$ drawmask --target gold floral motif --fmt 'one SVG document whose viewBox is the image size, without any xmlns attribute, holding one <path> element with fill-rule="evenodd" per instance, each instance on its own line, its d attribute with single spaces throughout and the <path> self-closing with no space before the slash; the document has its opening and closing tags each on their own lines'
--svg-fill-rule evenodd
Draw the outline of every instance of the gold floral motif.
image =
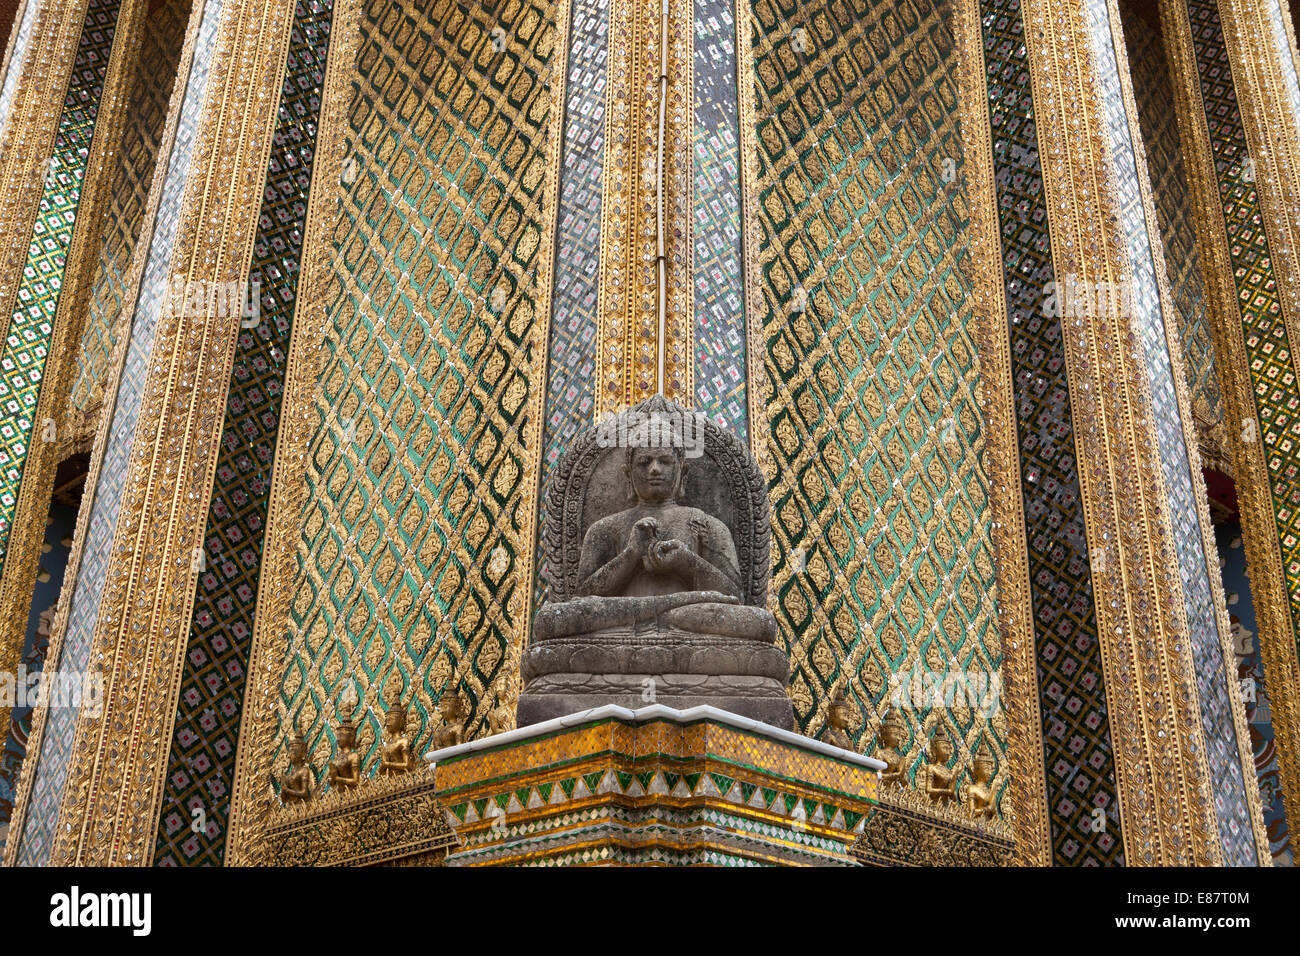
<svg viewBox="0 0 1300 956">
<path fill-rule="evenodd" d="M 849 852 L 865 866 L 1006 866 L 1016 862 L 1010 825 L 972 818 L 965 810 L 952 806 L 941 808 L 928 804 L 924 796 L 914 791 L 892 789 L 881 793 L 877 805 L 865 819 L 862 832 Z"/>
<path fill-rule="evenodd" d="M 263 866 L 283 866 L 440 865 L 448 850 L 457 846 L 459 842 L 437 798 L 432 773 L 380 777 L 365 781 L 358 789 L 341 792 L 327 792 L 317 800 L 275 810 L 268 816 L 265 833 L 254 861 Z"/>
</svg>

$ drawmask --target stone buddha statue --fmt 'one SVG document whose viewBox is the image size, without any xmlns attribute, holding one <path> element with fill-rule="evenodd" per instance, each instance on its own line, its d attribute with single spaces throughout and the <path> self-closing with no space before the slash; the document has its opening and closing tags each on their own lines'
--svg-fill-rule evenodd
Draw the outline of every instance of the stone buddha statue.
<svg viewBox="0 0 1300 956">
<path fill-rule="evenodd" d="M 519 726 L 613 702 L 633 708 L 655 703 L 681 708 L 707 703 L 790 729 L 793 715 L 785 689 L 789 662 L 775 645 L 776 621 L 766 608 L 768 515 L 765 483 L 755 463 L 736 437 L 659 395 L 578 436 L 562 461 L 549 491 L 543 540 L 551 595 L 537 613 L 532 642 L 521 660 L 525 684 L 516 714 Z"/>
</svg>

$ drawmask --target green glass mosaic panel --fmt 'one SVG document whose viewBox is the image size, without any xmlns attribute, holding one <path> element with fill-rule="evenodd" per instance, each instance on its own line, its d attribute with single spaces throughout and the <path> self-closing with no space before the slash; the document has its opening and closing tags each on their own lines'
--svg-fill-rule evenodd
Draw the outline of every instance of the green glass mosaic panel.
<svg viewBox="0 0 1300 956">
<path fill-rule="evenodd" d="M 528 610 L 525 564 L 532 548 L 529 477 L 538 451 L 523 444 L 534 389 L 544 386 L 545 317 L 539 309 L 549 250 L 542 245 L 546 204 L 545 155 L 556 11 L 553 3 L 417 4 L 373 0 L 365 4 L 348 124 L 341 223 L 333 236 L 340 272 L 331 291 L 314 436 L 309 447 L 299 569 L 291 612 L 291 659 L 281 687 L 282 722 L 299 713 L 318 769 L 331 753 L 336 704 L 350 679 L 361 695 L 359 749 L 372 773 L 382 694 L 395 673 L 414 707 L 409 727 L 419 751 L 429 743 L 434 703 L 445 693 L 460 691 L 470 705 L 469 735 L 486 733 L 486 716 L 504 690 L 512 643 L 523 639 Z"/>
<path fill-rule="evenodd" d="M 942 721 L 956 742 L 955 762 L 963 768 L 983 740 L 999 760 L 995 786 L 1004 790 L 1007 729 L 997 682 L 1002 657 L 997 633 L 987 480 L 975 383 L 979 377 L 971 328 L 967 201 L 962 183 L 955 45 L 942 7 L 925 0 L 870 4 L 756 2 L 752 6 L 757 115 L 760 308 L 766 364 L 774 569 L 773 606 L 792 658 L 791 690 L 797 722 L 805 732 L 819 732 L 833 690 L 842 687 L 859 716 L 852 737 L 869 754 L 880 718 L 896 699 L 902 703 L 908 776 L 914 778 L 933 728 Z"/>
</svg>

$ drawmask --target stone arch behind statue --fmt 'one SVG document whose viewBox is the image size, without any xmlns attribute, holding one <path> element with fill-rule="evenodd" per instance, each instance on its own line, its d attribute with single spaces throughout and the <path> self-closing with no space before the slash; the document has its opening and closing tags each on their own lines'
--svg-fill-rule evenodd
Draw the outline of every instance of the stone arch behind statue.
<svg viewBox="0 0 1300 956">
<path fill-rule="evenodd" d="M 685 489 L 677 500 L 719 518 L 733 534 L 742 582 L 744 604 L 765 608 L 770 577 L 770 513 L 766 481 L 758 465 L 740 439 L 702 416 L 660 396 L 655 396 L 578 434 L 559 463 L 547 491 L 542 547 L 546 550 L 550 602 L 565 601 L 577 596 L 580 552 L 587 529 L 597 520 L 627 507 L 632 499 L 588 494 L 593 487 L 626 487 L 621 471 L 627 449 L 623 441 L 629 430 L 653 415 L 663 420 L 685 423 L 683 439 L 687 446 Z M 616 481 L 600 481 L 608 472 L 618 476 Z"/>
</svg>

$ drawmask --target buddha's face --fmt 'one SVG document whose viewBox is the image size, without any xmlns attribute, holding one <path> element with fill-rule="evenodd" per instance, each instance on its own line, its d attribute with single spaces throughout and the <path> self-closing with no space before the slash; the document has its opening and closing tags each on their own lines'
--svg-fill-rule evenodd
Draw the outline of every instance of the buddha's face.
<svg viewBox="0 0 1300 956">
<path fill-rule="evenodd" d="M 935 739 L 931 742 L 931 746 L 934 762 L 938 764 L 946 764 L 952 755 L 952 748 L 948 741 L 944 738 L 940 737 Z"/>
<path fill-rule="evenodd" d="M 650 503 L 662 503 L 671 500 L 676 494 L 683 470 L 683 463 L 676 448 L 669 447 L 634 448 L 629 465 L 624 465 L 624 472 L 631 484 L 635 494 L 640 501 Z"/>
<path fill-rule="evenodd" d="M 973 773 L 977 782 L 981 784 L 986 784 L 992 779 L 993 767 L 991 761 L 978 759 L 974 762 L 973 769 Z"/>
<path fill-rule="evenodd" d="M 896 748 L 901 741 L 901 735 L 898 728 L 893 723 L 886 723 L 881 726 L 880 733 L 880 739 L 882 744 L 887 747 Z"/>
<path fill-rule="evenodd" d="M 301 764 L 306 760 L 307 752 L 305 742 L 294 741 L 290 744 L 289 755 L 291 763 L 296 764 Z"/>
<path fill-rule="evenodd" d="M 338 729 L 337 734 L 337 739 L 339 747 L 344 750 L 351 750 L 355 745 L 355 731 L 352 727 L 343 726 Z"/>
</svg>

